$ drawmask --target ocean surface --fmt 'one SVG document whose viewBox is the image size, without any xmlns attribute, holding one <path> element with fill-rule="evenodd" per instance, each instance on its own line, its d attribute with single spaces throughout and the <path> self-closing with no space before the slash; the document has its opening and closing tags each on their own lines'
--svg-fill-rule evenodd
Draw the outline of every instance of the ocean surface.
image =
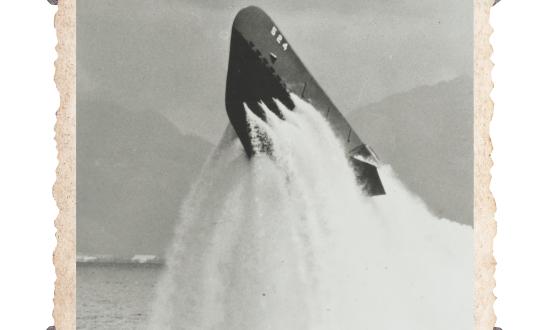
<svg viewBox="0 0 550 330">
<path fill-rule="evenodd" d="M 434 216 L 420 198 L 406 189 L 389 165 L 378 167 L 387 195 L 367 198 L 362 192 L 343 146 L 323 114 L 295 95 L 291 95 L 295 106 L 293 112 L 275 100 L 286 120 L 282 120 L 263 105 L 266 121 L 245 107 L 251 131 L 251 142 L 257 153 L 251 160 L 246 157 L 238 140 L 226 134 L 204 168 L 195 186 L 183 204 L 172 246 L 166 256 L 166 266 L 121 264 L 113 265 L 82 265 L 77 268 L 77 328 L 82 329 L 140 329 L 229 330 L 473 330 L 473 235 L 471 227 Z M 269 156 L 261 152 L 268 142 Z M 162 281 L 158 281 L 164 268 L 167 272 Z M 148 260 L 146 254 L 132 260 Z"/>
<path fill-rule="evenodd" d="M 155 293 L 155 288 L 158 279 L 163 269 L 163 265 L 149 264 L 110 264 L 106 265 L 90 264 L 78 264 L 77 269 L 77 329 L 108 329 L 115 329 L 119 330 L 128 329 L 145 329 Z"/>
</svg>

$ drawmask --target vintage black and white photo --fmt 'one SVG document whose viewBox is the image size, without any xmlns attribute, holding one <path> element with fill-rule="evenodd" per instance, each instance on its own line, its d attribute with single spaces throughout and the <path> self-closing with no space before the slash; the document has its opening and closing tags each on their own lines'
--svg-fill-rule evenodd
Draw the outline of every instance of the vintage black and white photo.
<svg viewBox="0 0 550 330">
<path fill-rule="evenodd" d="M 297 1 L 76 0 L 76 329 L 127 329 L 314 330 L 359 329 L 474 330 L 474 1 L 383 1 Z"/>
</svg>

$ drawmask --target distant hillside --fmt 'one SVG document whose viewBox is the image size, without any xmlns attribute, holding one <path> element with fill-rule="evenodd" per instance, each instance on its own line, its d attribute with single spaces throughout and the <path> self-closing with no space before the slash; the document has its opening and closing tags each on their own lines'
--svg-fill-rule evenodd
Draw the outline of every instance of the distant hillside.
<svg viewBox="0 0 550 330">
<path fill-rule="evenodd" d="M 125 255 L 132 255 L 138 253 L 162 255 L 171 237 L 174 222 L 177 218 L 181 203 L 213 147 L 210 143 L 196 136 L 182 134 L 174 125 L 155 111 L 127 111 L 108 103 L 79 101 L 77 108 L 77 247 L 78 253 Z"/>
<path fill-rule="evenodd" d="M 468 77 L 462 77 L 432 86 L 419 87 L 408 92 L 388 97 L 380 102 L 368 105 L 353 112 L 348 118 L 360 136 L 373 147 L 384 163 L 389 163 L 408 187 L 425 201 L 435 214 L 463 223 L 472 224 L 473 192 L 473 80 Z"/>
</svg>

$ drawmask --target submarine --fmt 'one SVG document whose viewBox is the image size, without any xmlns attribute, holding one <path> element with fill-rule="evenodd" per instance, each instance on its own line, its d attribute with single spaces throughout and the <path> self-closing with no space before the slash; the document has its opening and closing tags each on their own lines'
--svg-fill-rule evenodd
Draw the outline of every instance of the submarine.
<svg viewBox="0 0 550 330">
<path fill-rule="evenodd" d="M 247 122 L 245 106 L 262 120 L 267 118 L 260 104 L 261 102 L 279 118 L 285 120 L 273 99 L 277 99 L 291 111 L 296 107 L 290 95 L 293 94 L 308 102 L 325 117 L 344 147 L 349 161 L 353 167 L 358 182 L 366 194 L 370 196 L 386 194 L 377 169 L 380 162 L 374 151 L 360 139 L 349 123 L 308 71 L 280 29 L 266 13 L 258 7 L 250 6 L 239 11 L 234 20 L 231 35 L 225 99 L 226 110 L 230 121 L 248 157 L 253 157 L 256 152 L 251 142 L 251 129 Z"/>
</svg>

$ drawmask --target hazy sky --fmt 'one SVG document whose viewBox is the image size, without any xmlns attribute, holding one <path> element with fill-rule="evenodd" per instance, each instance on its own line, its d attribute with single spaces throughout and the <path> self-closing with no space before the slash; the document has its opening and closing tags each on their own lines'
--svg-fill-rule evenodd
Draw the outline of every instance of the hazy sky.
<svg viewBox="0 0 550 330">
<path fill-rule="evenodd" d="M 176 0 L 77 0 L 77 123 L 78 225 L 79 251 L 88 253 L 160 253 L 171 232 L 181 201 L 213 144 L 217 143 L 228 123 L 225 107 L 225 86 L 231 27 L 235 15 L 241 8 L 253 4 L 262 7 L 277 24 L 307 67 L 342 112 L 349 115 L 360 108 L 372 114 L 366 105 L 422 85 L 432 85 L 461 76 L 472 76 L 472 1 L 456 0 L 356 0 L 198 1 Z M 465 194 L 467 202 L 472 190 L 462 178 L 472 176 L 455 158 L 470 159 L 472 152 L 454 152 L 453 143 L 463 141 L 465 146 L 471 146 L 471 134 L 454 134 L 451 128 L 441 133 L 442 123 L 431 125 L 438 117 L 457 132 L 471 132 L 471 94 L 471 84 L 455 84 L 451 91 L 436 87 L 433 93 L 423 93 L 422 87 L 397 103 L 388 98 L 382 105 L 391 105 L 389 110 L 383 107 L 386 126 L 355 113 L 353 125 L 362 129 L 360 135 L 377 131 L 371 125 L 390 127 L 377 136 L 365 138 L 367 143 L 384 142 L 376 145 L 378 152 L 392 160 L 391 150 L 401 150 L 395 158 L 413 174 L 403 171 L 405 182 L 426 178 L 424 190 L 411 184 L 429 202 L 431 194 Z M 436 144 L 454 156 L 431 157 Z M 458 178 L 465 188 L 459 188 L 451 178 Z M 403 141 L 397 149 L 389 145 L 393 141 Z M 457 221 L 468 223 L 472 220 L 465 216 Z M 207 140 L 210 144 L 188 134 L 194 134 Z M 413 149 L 406 143 L 417 139 Z M 471 78 L 455 80 L 471 82 Z"/>
<path fill-rule="evenodd" d="M 424 0 L 408 1 L 386 0 L 249 1 L 123 0 L 79 0 L 77 10 L 78 19 L 77 36 L 77 64 L 78 97 L 82 99 L 100 99 L 130 110 L 157 111 L 176 124 L 183 133 L 194 133 L 216 143 L 227 123 L 224 100 L 230 29 L 233 18 L 240 8 L 253 4 L 262 7 L 279 26 L 305 64 L 337 105 L 345 113 L 390 95 L 416 87 L 472 73 L 472 2 L 461 0 Z"/>
</svg>

